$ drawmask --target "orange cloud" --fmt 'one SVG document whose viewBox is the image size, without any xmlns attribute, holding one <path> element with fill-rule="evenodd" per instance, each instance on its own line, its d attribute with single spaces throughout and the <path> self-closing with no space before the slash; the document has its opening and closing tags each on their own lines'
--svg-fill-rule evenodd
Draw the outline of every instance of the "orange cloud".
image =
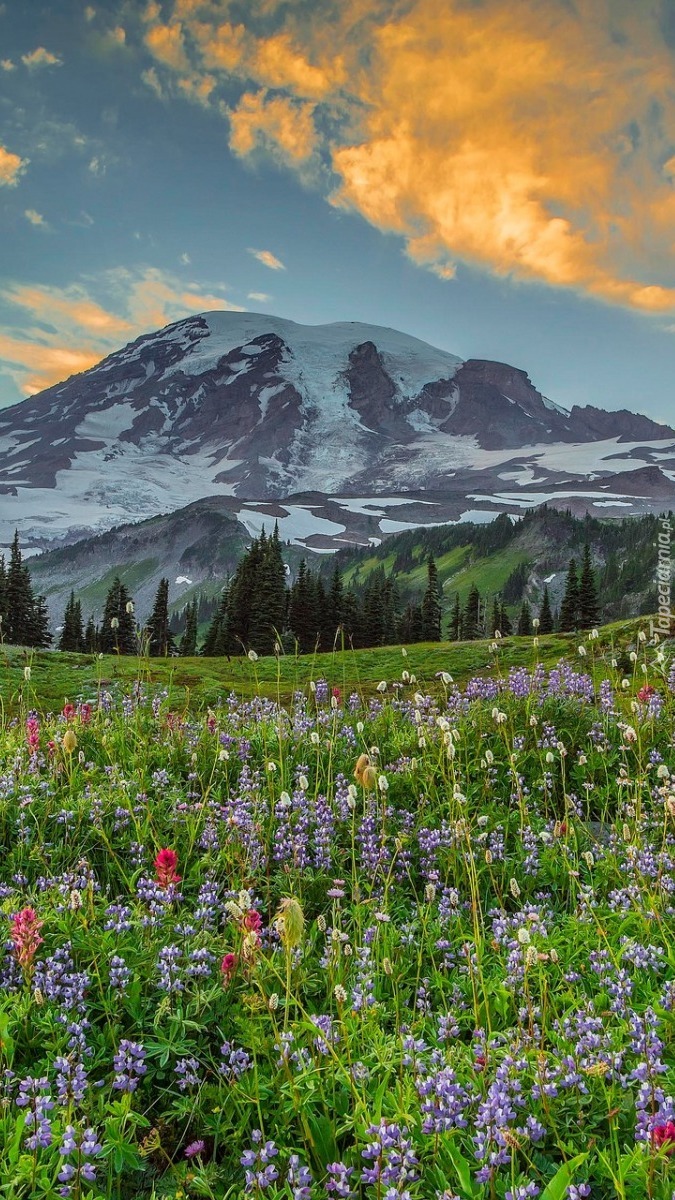
<svg viewBox="0 0 675 1200">
<path fill-rule="evenodd" d="M 308 177 L 307 164 L 324 160 L 334 172 L 330 203 L 359 213 L 379 229 L 400 235 L 412 260 L 448 279 L 459 260 L 501 275 L 563 287 L 650 313 L 674 308 L 675 144 L 675 66 L 661 31 L 659 6 L 652 0 L 636 6 L 625 0 L 578 0 L 573 7 L 560 0 L 483 0 L 479 4 L 458 0 L 345 0 L 338 8 L 320 0 L 309 8 L 265 0 L 251 0 L 245 26 L 227 23 L 229 0 L 175 0 L 149 18 L 148 42 L 159 64 L 172 67 L 163 44 L 178 44 L 190 63 L 189 79 L 209 77 L 209 102 L 217 104 L 230 122 L 230 146 L 242 157 L 264 150 Z M 235 80 L 243 88 L 238 103 L 223 105 L 217 85 Z"/>
<path fill-rule="evenodd" d="M 286 269 L 284 263 L 275 255 L 270 251 L 266 249 L 258 250 L 251 248 L 249 251 L 261 264 L 275 271 Z"/>
<path fill-rule="evenodd" d="M 30 70 L 48 66 L 58 66 L 62 65 L 62 60 L 52 53 L 47 50 L 43 47 L 37 47 L 35 50 L 22 56 L 21 60 Z"/>
<path fill-rule="evenodd" d="M 79 284 L 64 288 L 42 286 L 8 285 L 0 291 L 0 299 L 21 313 L 21 328 L 6 325 L 0 329 L 0 362 L 27 395 L 61 381 L 68 375 L 87 369 L 129 340 L 196 312 L 216 309 L 242 311 L 220 295 L 202 291 L 195 285 L 184 286 L 174 275 L 148 268 L 139 272 L 120 269 L 109 271 L 97 281 L 108 302 L 106 306 L 93 298 L 85 287 Z"/>
<path fill-rule="evenodd" d="M 27 160 L 22 160 L 19 155 L 12 153 L 0 145 L 0 186 L 14 186 L 18 181 L 20 175 L 27 165 Z"/>
</svg>

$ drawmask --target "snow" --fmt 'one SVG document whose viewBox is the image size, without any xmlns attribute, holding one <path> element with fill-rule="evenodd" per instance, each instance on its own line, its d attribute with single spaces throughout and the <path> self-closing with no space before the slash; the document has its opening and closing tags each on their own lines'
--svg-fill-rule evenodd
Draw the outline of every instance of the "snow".
<svg viewBox="0 0 675 1200">
<path fill-rule="evenodd" d="M 121 433 L 130 428 L 137 413 L 137 408 L 129 401 L 115 404 L 101 410 L 87 413 L 84 418 L 76 428 L 75 433 L 80 436 L 98 440 L 103 439 L 110 440 L 118 438 Z"/>
<path fill-rule="evenodd" d="M 191 585 L 193 581 L 189 578 L 183 575 L 176 577 L 175 581 L 176 585 Z"/>
<path fill-rule="evenodd" d="M 247 505 L 239 510 L 238 519 L 253 536 L 258 536 L 264 527 L 269 532 L 278 524 L 280 538 L 284 541 L 290 541 L 295 544 L 302 545 L 313 535 L 319 534 L 331 537 L 346 532 L 346 526 L 315 515 L 311 507 L 303 505 L 278 505 L 274 502 L 268 502 L 267 507 L 280 507 L 284 515 L 276 516 Z"/>
</svg>

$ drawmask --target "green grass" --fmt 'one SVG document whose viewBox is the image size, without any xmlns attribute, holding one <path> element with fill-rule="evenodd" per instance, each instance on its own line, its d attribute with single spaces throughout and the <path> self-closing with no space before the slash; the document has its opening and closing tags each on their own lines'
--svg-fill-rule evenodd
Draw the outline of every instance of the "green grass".
<svg viewBox="0 0 675 1200">
<path fill-rule="evenodd" d="M 136 679 L 168 691 L 172 704 L 197 708 L 213 704 L 231 692 L 244 697 L 258 694 L 287 701 L 298 690 L 305 690 L 311 681 L 323 678 L 346 693 L 354 691 L 372 695 L 381 679 L 388 682 L 389 691 L 405 670 L 416 676 L 420 686 L 435 684 L 439 671 L 449 672 L 460 686 L 474 675 L 506 674 L 511 667 L 531 667 L 537 659 L 549 668 L 565 657 L 576 662 L 580 670 L 606 669 L 610 658 L 633 643 L 638 629 L 648 624 L 646 617 L 643 621 L 619 622 L 603 628 L 582 663 L 577 650 L 585 635 L 552 634 L 541 638 L 536 649 L 531 638 L 508 637 L 501 641 L 497 656 L 490 650 L 490 641 L 421 643 L 407 647 L 405 657 L 400 646 L 360 650 L 349 649 L 315 655 L 268 657 L 252 662 L 247 658 L 153 658 L 79 655 L 49 651 L 33 652 L 5 645 L 0 652 L 0 700 L 7 711 L 14 712 L 22 701 L 45 712 L 60 710 L 65 702 L 95 697 L 98 688 L 129 688 Z M 30 664 L 30 681 L 24 680 L 24 668 Z"/>
</svg>

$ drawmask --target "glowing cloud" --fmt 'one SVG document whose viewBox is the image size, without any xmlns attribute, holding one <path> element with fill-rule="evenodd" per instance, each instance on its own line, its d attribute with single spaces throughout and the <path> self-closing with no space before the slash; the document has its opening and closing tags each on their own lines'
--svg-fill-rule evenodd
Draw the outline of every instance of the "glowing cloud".
<svg viewBox="0 0 675 1200">
<path fill-rule="evenodd" d="M 106 304 L 94 298 L 87 286 L 78 283 L 65 288 L 11 284 L 0 290 L 0 298 L 17 311 L 21 324 L 0 327 L 0 362 L 27 395 L 57 383 L 68 375 L 87 369 L 132 338 L 197 312 L 217 309 L 243 311 L 219 295 L 201 291 L 196 285 L 185 286 L 171 274 L 150 268 L 135 272 L 119 268 L 107 272 L 97 281 L 97 289 L 105 298 Z"/>
<path fill-rule="evenodd" d="M 48 51 L 43 47 L 38 47 L 34 51 L 22 56 L 21 60 L 26 67 L 30 69 L 35 69 L 50 66 L 58 66 L 62 65 L 62 60 L 55 55 Z"/>
<path fill-rule="evenodd" d="M 259 250 L 251 248 L 248 252 L 263 265 L 272 270 L 286 270 L 284 263 L 270 251 L 265 249 Z"/>
<path fill-rule="evenodd" d="M 208 99 L 230 122 L 230 147 L 241 157 L 267 152 L 315 183 L 333 174 L 325 193 L 333 205 L 357 212 L 379 229 L 401 236 L 411 259 L 445 279 L 453 278 L 458 260 L 501 275 L 566 288 L 649 313 L 675 309 L 675 244 L 672 233 L 675 223 L 675 61 L 662 33 L 659 4 L 603 0 L 525 0 L 515 5 L 509 0 L 399 0 L 347 0 L 339 7 L 320 0 L 310 6 L 251 0 L 245 24 L 228 22 L 229 0 L 173 0 L 148 7 L 145 38 L 168 90 L 178 92 L 177 72 L 196 92 L 198 81 L 208 77 Z M 308 163 L 323 163 L 324 170 L 308 174 Z"/>
<path fill-rule="evenodd" d="M 47 228 L 47 223 L 44 217 L 37 211 L 29 208 L 25 210 L 24 215 L 27 221 L 34 226 L 38 227 Z"/>
<path fill-rule="evenodd" d="M 27 165 L 27 160 L 22 160 L 18 155 L 11 152 L 0 145 L 0 186 L 15 186 L 20 175 Z"/>
</svg>

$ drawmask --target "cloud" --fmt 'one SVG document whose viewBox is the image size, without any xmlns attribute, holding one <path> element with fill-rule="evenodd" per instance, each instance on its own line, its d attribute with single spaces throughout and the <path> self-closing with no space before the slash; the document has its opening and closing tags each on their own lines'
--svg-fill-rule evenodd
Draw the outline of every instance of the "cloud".
<svg viewBox="0 0 675 1200">
<path fill-rule="evenodd" d="M 333 175 L 325 195 L 333 206 L 358 213 L 378 229 L 400 236 L 412 261 L 450 280 L 459 262 L 505 277 L 564 288 L 647 313 L 675 309 L 675 166 L 675 58 L 664 37 L 660 0 L 635 5 L 628 0 L 520 0 L 345 0 L 339 7 L 325 0 L 306 6 L 266 0 L 237 8 L 239 22 L 226 19 L 236 5 L 225 0 L 169 0 L 147 7 L 146 41 L 168 93 L 180 94 L 179 79 L 188 79 L 196 100 L 199 82 L 209 78 L 206 99 L 229 121 L 231 149 L 241 157 L 266 154 L 296 170 L 303 180 L 324 187 L 317 162 Z"/>
<path fill-rule="evenodd" d="M 22 56 L 21 60 L 26 67 L 30 69 L 35 69 L 50 66 L 58 66 L 62 65 L 62 60 L 43 47 L 37 47 L 34 51 Z"/>
<path fill-rule="evenodd" d="M 151 267 L 133 271 L 122 267 L 106 272 L 95 281 L 87 281 L 60 288 L 43 285 L 8 284 L 0 289 L 0 299 L 17 318 L 17 325 L 0 325 L 0 362 L 25 394 L 31 394 L 60 381 L 68 375 L 88 368 L 125 343 L 142 334 L 194 313 L 213 309 L 244 311 L 221 296 L 201 289 L 196 284 L 186 287 L 172 274 Z"/>
<path fill-rule="evenodd" d="M 28 160 L 24 160 L 18 155 L 9 151 L 0 144 L 0 186 L 14 186 L 18 182 L 18 178 L 27 166 Z"/>
<path fill-rule="evenodd" d="M 44 228 L 48 228 L 45 218 L 38 212 L 34 209 L 29 208 L 24 211 L 24 215 L 27 221 L 34 226 Z"/>
<path fill-rule="evenodd" d="M 261 303 L 267 303 L 271 301 L 273 297 L 269 294 L 264 292 L 248 292 L 247 298 L 250 300 Z"/>
<path fill-rule="evenodd" d="M 6 72 L 10 72 L 16 69 L 16 64 L 10 59 L 7 58 L 0 60 L 0 69 Z"/>
<path fill-rule="evenodd" d="M 96 9 L 89 5 L 84 8 L 84 16 L 86 21 L 89 22 L 93 21 L 96 15 Z"/>
<path fill-rule="evenodd" d="M 185 252 L 180 255 L 179 260 L 182 265 L 190 265 L 191 259 L 188 253 Z"/>
<path fill-rule="evenodd" d="M 272 270 L 286 270 L 284 263 L 270 251 L 265 249 L 261 250 L 250 248 L 248 252 L 259 261 L 263 265 Z"/>
</svg>

